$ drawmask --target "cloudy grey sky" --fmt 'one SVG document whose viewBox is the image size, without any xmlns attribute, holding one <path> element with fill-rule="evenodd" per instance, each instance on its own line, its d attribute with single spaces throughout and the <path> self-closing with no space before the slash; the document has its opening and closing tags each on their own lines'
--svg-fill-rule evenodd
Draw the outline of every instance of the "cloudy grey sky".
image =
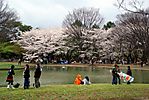
<svg viewBox="0 0 149 100">
<path fill-rule="evenodd" d="M 116 20 L 116 15 L 121 13 L 121 12 L 118 8 L 114 6 L 114 3 L 116 3 L 116 0 L 7 0 L 8 3 L 10 7 L 11 8 L 15 9 L 20 17 L 20 20 L 25 24 L 30 25 L 34 27 L 40 27 L 44 28 L 51 27 L 56 27 L 61 26 L 62 22 L 67 14 L 73 10 L 75 8 L 88 7 L 92 7 L 99 8 L 100 10 L 101 15 L 105 18 L 105 22 L 109 21 L 110 20 L 112 21 Z M 145 3 L 145 5 L 149 5 L 149 0 L 143 0 Z"/>
</svg>

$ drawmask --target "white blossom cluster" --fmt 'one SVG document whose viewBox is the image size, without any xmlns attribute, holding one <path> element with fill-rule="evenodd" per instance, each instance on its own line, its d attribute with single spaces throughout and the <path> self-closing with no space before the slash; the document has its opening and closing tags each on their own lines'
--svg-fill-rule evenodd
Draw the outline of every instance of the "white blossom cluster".
<svg viewBox="0 0 149 100">
<path fill-rule="evenodd" d="M 68 36 L 64 34 L 64 29 L 62 28 L 50 28 L 46 29 L 34 29 L 28 32 L 24 32 L 19 38 L 21 39 L 17 40 L 18 44 L 20 44 L 23 48 L 27 50 L 28 51 L 24 54 L 30 59 L 37 57 L 38 57 L 39 54 L 44 53 L 49 53 L 54 51 L 57 51 L 56 54 L 57 52 L 57 54 L 61 52 L 67 52 L 68 49 L 72 49 L 76 47 L 74 46 L 72 46 L 72 48 L 65 46 L 65 42 L 62 40 Z M 100 55 L 103 56 L 107 55 L 107 53 L 109 53 L 111 49 L 110 49 L 112 45 L 112 42 L 109 40 L 107 38 L 110 33 L 110 30 L 95 29 L 91 30 L 87 30 L 83 32 L 84 36 L 84 45 L 82 46 L 88 46 L 89 44 L 89 48 L 85 51 L 79 51 L 82 52 L 82 55 L 79 56 L 83 56 L 86 55 L 91 56 L 95 53 Z M 93 50 L 96 46 L 96 51 L 97 52 L 93 52 Z M 59 48 L 63 49 L 63 51 L 59 51 L 56 50 L 61 49 Z"/>
<path fill-rule="evenodd" d="M 29 58 L 33 58 L 38 56 L 38 54 L 45 53 L 49 53 L 58 49 L 63 45 L 62 40 L 64 36 L 65 35 L 61 35 L 63 34 L 63 29 L 61 28 L 50 28 L 46 29 L 34 29 L 28 32 L 21 33 L 23 34 L 18 38 L 20 38 L 17 42 L 25 49 L 27 50 L 26 54 L 28 57 Z"/>
</svg>

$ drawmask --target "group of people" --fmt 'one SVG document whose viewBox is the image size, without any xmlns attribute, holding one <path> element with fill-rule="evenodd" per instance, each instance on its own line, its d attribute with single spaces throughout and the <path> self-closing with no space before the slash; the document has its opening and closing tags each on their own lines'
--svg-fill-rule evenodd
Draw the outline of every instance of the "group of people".
<svg viewBox="0 0 149 100">
<path fill-rule="evenodd" d="M 113 84 L 117 85 L 117 83 L 122 84 L 121 83 L 121 81 L 120 72 L 121 72 L 119 67 L 116 63 L 112 69 L 112 77 L 113 75 L 112 82 L 112 86 Z M 126 74 L 130 76 L 132 76 L 132 72 L 129 65 L 128 67 L 127 65 L 127 70 Z M 128 79 L 127 84 L 130 84 L 130 81 Z M 117 81 L 118 81 L 119 82 L 117 82 Z"/>
<path fill-rule="evenodd" d="M 78 73 L 75 79 L 74 84 L 78 85 L 82 84 L 87 85 L 91 84 L 91 83 L 88 76 L 85 76 L 83 80 L 82 78 L 83 77 L 79 74 Z"/>
<path fill-rule="evenodd" d="M 30 66 L 27 64 L 26 63 L 23 74 L 24 80 L 24 87 L 23 85 L 24 89 L 28 89 L 30 85 Z M 8 72 L 8 73 L 7 77 L 6 82 L 8 82 L 7 88 L 11 88 L 14 89 L 14 85 L 13 84 L 14 80 L 13 77 L 15 74 L 14 70 L 15 66 L 13 65 L 12 65 Z M 37 63 L 36 68 L 34 74 L 35 83 L 33 84 L 36 88 L 40 87 L 40 81 L 39 81 L 41 74 L 42 69 L 39 63 L 38 65 Z"/>
<path fill-rule="evenodd" d="M 116 85 L 117 83 L 121 84 L 121 80 L 120 73 L 121 72 L 119 66 L 116 64 L 115 64 L 112 70 L 112 77 L 113 75 L 112 81 L 112 85 L 114 84 Z M 26 63 L 23 74 L 24 80 L 24 89 L 28 89 L 30 85 L 30 66 L 27 64 Z M 33 86 L 37 88 L 40 87 L 40 82 L 39 80 L 41 75 L 42 69 L 39 63 L 35 65 L 37 66 L 36 67 L 34 73 L 35 84 L 34 82 Z M 83 77 L 79 74 L 78 73 L 74 81 L 74 84 L 78 85 L 85 84 L 83 85 L 87 85 L 91 84 L 90 80 L 88 76 L 85 76 L 83 80 L 82 78 Z M 14 70 L 15 66 L 13 65 L 12 65 L 8 72 L 8 76 L 7 77 L 6 82 L 8 82 L 7 88 L 14 88 L 13 85 L 13 77 L 15 74 Z M 132 72 L 130 68 L 130 66 L 128 66 L 127 72 L 126 74 L 130 76 L 132 76 Z M 127 80 L 127 84 L 129 84 L 132 82 L 128 81 Z"/>
</svg>

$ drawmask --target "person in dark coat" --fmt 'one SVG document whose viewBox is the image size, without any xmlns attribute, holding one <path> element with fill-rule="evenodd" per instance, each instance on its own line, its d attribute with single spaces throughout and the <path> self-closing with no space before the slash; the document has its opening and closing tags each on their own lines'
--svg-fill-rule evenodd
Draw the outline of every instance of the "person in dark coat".
<svg viewBox="0 0 149 100">
<path fill-rule="evenodd" d="M 30 65 L 26 64 L 24 72 L 23 76 L 24 74 L 24 89 L 28 89 L 30 85 L 30 78 L 29 80 L 30 76 L 30 73 L 29 66 Z"/>
<path fill-rule="evenodd" d="M 8 72 L 8 76 L 7 77 L 6 82 L 8 82 L 7 88 L 13 88 L 14 90 L 13 83 L 13 75 L 15 75 L 14 69 L 15 67 L 16 66 L 12 65 Z"/>
<path fill-rule="evenodd" d="M 116 74 L 118 81 L 119 84 L 121 84 L 121 80 L 119 74 L 117 73 L 120 73 L 120 69 L 118 65 L 116 65 L 116 71 L 117 69 L 116 73 L 117 72 Z"/>
<path fill-rule="evenodd" d="M 42 69 L 41 68 L 40 64 L 37 64 L 36 67 L 34 74 L 35 82 L 35 86 L 36 88 L 40 87 L 40 81 L 39 81 L 41 74 Z"/>
<path fill-rule="evenodd" d="M 113 75 L 112 82 L 112 86 L 113 84 L 117 85 L 117 72 L 116 65 L 117 67 L 116 63 L 112 69 L 112 77 Z"/>
<path fill-rule="evenodd" d="M 128 68 L 127 71 L 127 75 L 132 76 L 132 72 L 130 68 L 130 66 L 126 67 Z M 127 83 L 128 84 L 130 84 L 129 80 Z"/>
</svg>

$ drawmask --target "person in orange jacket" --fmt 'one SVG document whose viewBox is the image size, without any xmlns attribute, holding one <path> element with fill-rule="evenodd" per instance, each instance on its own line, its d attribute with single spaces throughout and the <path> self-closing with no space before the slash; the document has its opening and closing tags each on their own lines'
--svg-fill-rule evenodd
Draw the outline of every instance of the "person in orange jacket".
<svg viewBox="0 0 149 100">
<path fill-rule="evenodd" d="M 82 80 L 82 76 L 79 74 L 78 73 L 75 79 L 74 84 L 78 85 L 83 84 Z"/>
</svg>

